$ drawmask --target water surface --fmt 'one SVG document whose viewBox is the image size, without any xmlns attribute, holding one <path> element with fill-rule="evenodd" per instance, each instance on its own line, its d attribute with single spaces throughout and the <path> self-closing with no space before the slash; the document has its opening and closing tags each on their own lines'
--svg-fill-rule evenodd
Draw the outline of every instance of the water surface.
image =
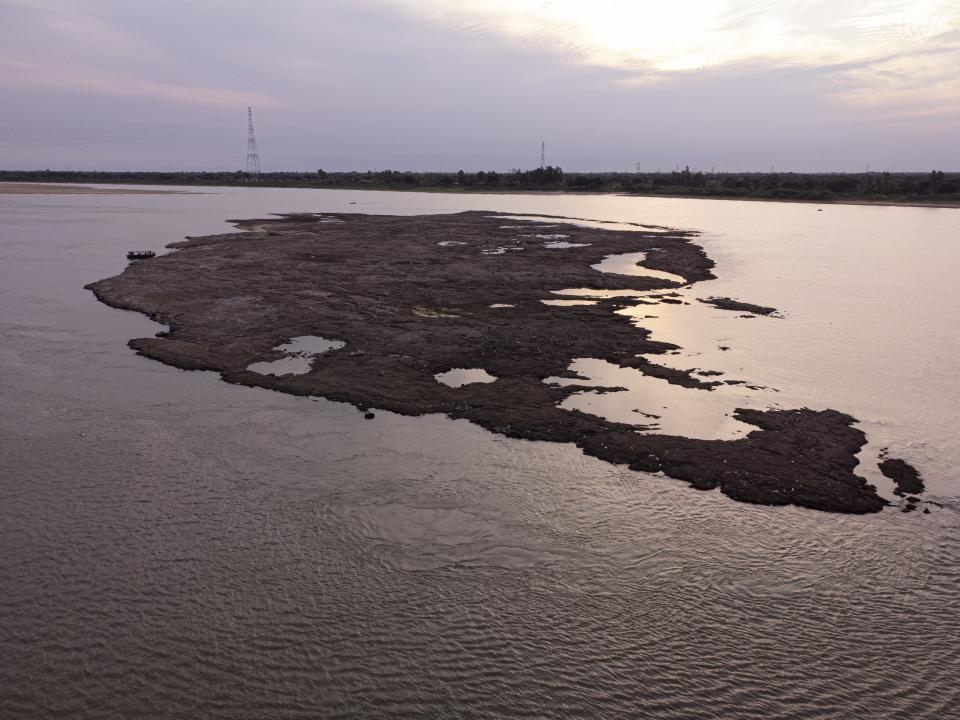
<svg viewBox="0 0 960 720">
<path fill-rule="evenodd" d="M 777 405 L 765 397 L 752 398 L 743 386 L 728 386 L 719 384 L 711 389 L 689 388 L 670 383 L 663 379 L 648 376 L 633 368 L 622 368 L 605 361 L 592 358 L 577 358 L 569 367 L 579 378 L 547 378 L 544 382 L 560 385 L 594 386 L 602 390 L 585 390 L 569 396 L 560 407 L 596 415 L 615 422 L 636 425 L 644 432 L 711 440 L 729 440 L 741 438 L 756 428 L 733 418 L 734 412 L 739 407 L 771 407 Z M 623 388 L 610 393 L 609 388 Z"/>
<path fill-rule="evenodd" d="M 237 188 L 165 196 L 0 196 L 0 543 L 0 718 L 546 717 L 755 718 L 946 718 L 960 715 L 956 678 L 960 667 L 960 542 L 956 359 L 960 354 L 957 210 L 783 204 L 594 196 L 491 196 Z M 929 515 L 891 510 L 869 517 L 838 516 L 795 508 L 754 507 L 585 457 L 573 446 L 516 441 L 437 416 L 410 419 L 379 411 L 368 421 L 352 406 L 224 384 L 212 373 L 180 371 L 135 355 L 125 342 L 163 329 L 142 316 L 101 306 L 81 285 L 123 270 L 126 250 L 231 228 L 223 220 L 285 211 L 431 213 L 464 209 L 583 217 L 700 229 L 719 278 L 680 292 L 689 304 L 634 308 L 656 337 L 684 347 L 656 361 L 709 369 L 779 391 L 741 389 L 745 400 L 851 411 L 872 439 L 865 464 L 884 446 L 921 467 L 938 507 Z M 695 302 L 711 294 L 778 307 L 785 317 L 748 319 Z"/>
<path fill-rule="evenodd" d="M 454 368 L 434 376 L 437 381 L 450 387 L 457 388 L 470 384 L 479 383 L 489 383 L 494 382 L 497 378 L 481 368 Z"/>
<path fill-rule="evenodd" d="M 274 348 L 275 351 L 282 352 L 288 356 L 276 360 L 259 362 L 248 365 L 247 370 L 263 374 L 277 375 L 302 374 L 308 373 L 312 366 L 312 359 L 316 356 L 334 350 L 344 348 L 345 342 L 338 340 L 332 340 L 317 336 L 299 336 Z"/>
<path fill-rule="evenodd" d="M 688 283 L 684 277 L 671 273 L 657 270 L 643 266 L 649 252 L 634 252 L 607 256 L 599 263 L 591 267 L 601 272 L 620 275 L 648 277 L 665 280 L 682 285 Z"/>
</svg>

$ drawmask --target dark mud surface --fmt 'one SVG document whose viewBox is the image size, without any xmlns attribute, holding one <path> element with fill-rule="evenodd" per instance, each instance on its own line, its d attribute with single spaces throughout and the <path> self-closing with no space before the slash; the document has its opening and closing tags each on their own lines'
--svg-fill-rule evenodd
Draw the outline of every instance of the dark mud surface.
<svg viewBox="0 0 960 720">
<path fill-rule="evenodd" d="M 546 248 L 542 240 L 515 228 L 525 223 L 473 212 L 438 216 L 301 215 L 237 223 L 245 232 L 197 238 L 174 244 L 180 251 L 131 264 L 122 274 L 87 286 L 107 305 L 144 312 L 170 329 L 156 337 L 131 340 L 130 346 L 144 355 L 181 368 L 219 371 L 228 382 L 326 398 L 411 415 L 441 412 L 513 438 L 574 443 L 589 455 L 645 472 L 661 472 L 699 489 L 717 489 L 735 500 L 775 505 L 792 504 L 829 511 L 860 513 L 879 511 L 886 503 L 854 470 L 865 438 L 850 416 L 831 410 L 737 410 L 737 418 L 758 428 L 745 437 L 723 442 L 641 433 L 642 428 L 556 407 L 576 388 L 545 384 L 544 378 L 568 375 L 573 358 L 597 358 L 705 393 L 717 384 L 656 364 L 655 357 L 676 347 L 649 339 L 649 333 L 613 310 L 624 305 L 622 298 L 574 307 L 547 306 L 551 291 L 577 287 L 667 291 L 678 286 L 666 280 L 599 273 L 590 267 L 609 255 L 656 249 L 656 268 L 684 277 L 690 283 L 710 279 L 713 263 L 687 233 L 649 229 L 636 232 L 560 225 L 570 242 L 590 245 L 560 250 Z M 249 365 L 282 357 L 274 348 L 299 335 L 343 339 L 345 347 L 316 356 L 308 374 L 274 376 L 247 371 Z M 498 380 L 450 388 L 433 377 L 453 368 L 483 368 Z"/>
<path fill-rule="evenodd" d="M 699 299 L 699 302 L 711 305 L 719 309 L 752 313 L 758 315 L 771 315 L 777 312 L 776 308 L 758 305 L 740 301 L 725 297 L 711 297 L 704 299 Z"/>
</svg>

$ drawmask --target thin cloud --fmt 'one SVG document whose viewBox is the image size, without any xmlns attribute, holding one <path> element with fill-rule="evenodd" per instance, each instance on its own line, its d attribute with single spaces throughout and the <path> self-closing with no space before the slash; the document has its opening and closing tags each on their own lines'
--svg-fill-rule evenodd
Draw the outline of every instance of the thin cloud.
<svg viewBox="0 0 960 720">
<path fill-rule="evenodd" d="M 960 159 L 947 126 L 960 95 L 950 69 L 959 65 L 960 6 L 934 1 L 805 0 L 801 2 L 676 0 L 672 3 L 493 0 L 277 0 L 268 7 L 254 0 L 165 0 L 153 4 L 116 0 L 0 0 L 0 87 L 8 100 L 1 123 L 7 167 L 61 167 L 69 144 L 71 164 L 90 167 L 237 168 L 246 150 L 245 106 L 253 105 L 265 169 L 507 169 L 539 163 L 540 140 L 546 140 L 550 161 L 570 170 L 676 167 L 842 169 L 883 162 L 901 167 L 956 166 Z"/>
<path fill-rule="evenodd" d="M 11 88 L 19 86 L 33 90 L 41 89 L 72 94 L 160 99 L 201 106 L 232 107 L 255 105 L 262 107 L 274 107 L 280 104 L 275 98 L 261 93 L 216 87 L 154 81 L 128 75 L 118 71 L 102 71 L 87 69 L 74 70 L 62 67 L 51 67 L 25 62 L 0 62 L 0 86 Z"/>
<path fill-rule="evenodd" d="M 667 73 L 700 70 L 746 62 L 762 62 L 779 67 L 811 67 L 864 60 L 917 49 L 950 31 L 960 29 L 960 6 L 952 0 L 882 0 L 871 2 L 840 0 L 789 3 L 752 0 L 724 3 L 707 0 L 675 0 L 669 3 L 623 2 L 619 0 L 551 0 L 389 0 L 395 5 L 443 28 L 482 28 L 485 32 L 573 54 L 578 62 Z"/>
</svg>

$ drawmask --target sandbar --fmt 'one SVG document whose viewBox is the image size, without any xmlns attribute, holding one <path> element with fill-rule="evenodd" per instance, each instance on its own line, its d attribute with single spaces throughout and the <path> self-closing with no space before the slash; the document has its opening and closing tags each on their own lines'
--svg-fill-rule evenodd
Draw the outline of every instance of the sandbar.
<svg viewBox="0 0 960 720">
<path fill-rule="evenodd" d="M 854 471 L 865 437 L 853 417 L 838 411 L 737 409 L 736 417 L 757 429 L 735 440 L 705 440 L 645 432 L 641 424 L 632 425 L 558 407 L 577 387 L 544 382 L 549 377 L 569 377 L 574 358 L 597 358 L 706 393 L 716 384 L 656 363 L 658 355 L 677 349 L 616 312 L 627 301 L 622 297 L 601 298 L 591 305 L 561 308 L 540 302 L 563 288 L 670 291 L 681 286 L 663 278 L 602 273 L 592 267 L 611 254 L 653 251 L 646 263 L 694 284 L 712 278 L 713 263 L 691 233 L 661 229 L 626 230 L 588 227 L 561 221 L 558 229 L 578 246 L 558 251 L 516 229 L 528 221 L 505 222 L 493 213 L 465 213 L 411 217 L 350 214 L 304 214 L 235 222 L 240 232 L 189 239 L 171 244 L 178 251 L 130 264 L 123 273 L 86 286 L 110 306 L 143 312 L 170 329 L 154 337 L 132 339 L 129 345 L 140 354 L 180 368 L 217 371 L 226 382 L 351 403 L 363 411 L 374 408 L 407 415 L 438 413 L 466 420 L 513 439 L 574 443 L 586 454 L 645 473 L 661 473 L 700 490 L 718 489 L 733 500 L 768 505 L 792 504 L 820 510 L 853 513 L 877 512 L 888 503 Z M 276 347 L 299 335 L 343 340 L 343 347 L 316 356 L 308 373 L 266 376 L 248 369 L 252 364 L 280 359 Z M 435 377 L 454 368 L 481 368 L 497 380 L 450 388 Z M 496 254 L 484 251 L 507 247 L 512 250 Z M 667 481 L 638 474 L 642 481 Z"/>
</svg>

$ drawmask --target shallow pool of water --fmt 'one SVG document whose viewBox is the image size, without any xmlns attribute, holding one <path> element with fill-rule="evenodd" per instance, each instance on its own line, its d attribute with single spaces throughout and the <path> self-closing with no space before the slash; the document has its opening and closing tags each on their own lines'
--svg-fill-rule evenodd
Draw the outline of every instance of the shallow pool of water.
<svg viewBox="0 0 960 720">
<path fill-rule="evenodd" d="M 319 336 L 299 336 L 291 338 L 287 343 L 279 345 L 275 349 L 292 355 L 311 356 L 328 352 L 334 350 L 341 349 L 346 346 L 346 342 L 335 339 L 330 339 Z"/>
<path fill-rule="evenodd" d="M 470 384 L 479 383 L 493 383 L 497 378 L 481 368 L 454 368 L 434 376 L 437 381 L 450 387 L 457 388 Z"/>
<path fill-rule="evenodd" d="M 286 353 L 287 357 L 271 361 L 257 362 L 248 366 L 247 370 L 261 374 L 270 375 L 277 375 L 304 374 L 310 371 L 313 358 L 318 355 L 345 347 L 345 342 L 338 340 L 333 340 L 317 336 L 298 336 L 272 349 L 276 351 Z"/>
<path fill-rule="evenodd" d="M 254 363 L 248 366 L 247 370 L 265 375 L 280 375 L 303 374 L 308 373 L 311 368 L 311 362 L 309 358 L 301 357 L 287 357 L 273 361 L 269 361 Z"/>
<path fill-rule="evenodd" d="M 528 237 L 551 241 L 555 241 L 570 237 L 569 235 L 557 233 L 535 233 L 533 234 L 521 234 L 520 237 Z"/>
<path fill-rule="evenodd" d="M 599 416 L 611 421 L 636 425 L 644 432 L 712 440 L 730 440 L 742 437 L 757 428 L 733 418 L 735 409 L 742 407 L 774 408 L 779 404 L 775 399 L 739 386 L 717 385 L 712 390 L 682 387 L 658 378 L 648 376 L 633 368 L 623 368 L 605 361 L 591 358 L 577 358 L 568 368 L 584 379 L 547 378 L 544 382 L 560 385 L 596 386 L 600 388 L 623 387 L 622 391 L 584 391 L 571 395 L 559 406 L 565 409 L 576 410 Z"/>
<path fill-rule="evenodd" d="M 564 289 L 551 291 L 552 294 L 564 296 L 570 296 L 588 298 L 610 298 L 617 297 L 644 298 L 650 295 L 649 291 L 641 291 L 625 289 L 574 288 L 568 288 Z"/>
<path fill-rule="evenodd" d="M 668 230 L 660 226 L 634 222 L 620 222 L 609 220 L 580 218 L 569 215 L 564 215 L 563 223 L 574 226 L 589 228 L 622 231 L 642 231 L 647 234 L 658 232 L 669 234 Z M 556 224 L 546 224 L 556 222 L 558 218 L 545 215 L 525 214 L 510 214 L 512 215 L 494 216 L 506 219 L 524 220 L 534 223 L 538 223 L 540 228 L 560 227 Z M 525 228 L 529 229 L 532 225 L 509 225 L 501 228 Z"/>
<path fill-rule="evenodd" d="M 575 247 L 587 247 L 592 243 L 576 243 L 561 241 L 555 241 L 553 242 L 548 242 L 544 243 L 544 247 L 551 249 L 567 249 Z"/>
<path fill-rule="evenodd" d="M 642 264 L 646 261 L 648 252 L 636 252 L 606 256 L 602 262 L 591 266 L 600 272 L 638 277 L 648 277 L 665 280 L 682 285 L 687 284 L 687 280 L 682 276 L 646 267 Z"/>
<path fill-rule="evenodd" d="M 598 304 L 596 300 L 588 300 L 584 299 L 580 300 L 564 299 L 544 299 L 540 302 L 546 305 L 562 307 L 585 306 Z"/>
</svg>

